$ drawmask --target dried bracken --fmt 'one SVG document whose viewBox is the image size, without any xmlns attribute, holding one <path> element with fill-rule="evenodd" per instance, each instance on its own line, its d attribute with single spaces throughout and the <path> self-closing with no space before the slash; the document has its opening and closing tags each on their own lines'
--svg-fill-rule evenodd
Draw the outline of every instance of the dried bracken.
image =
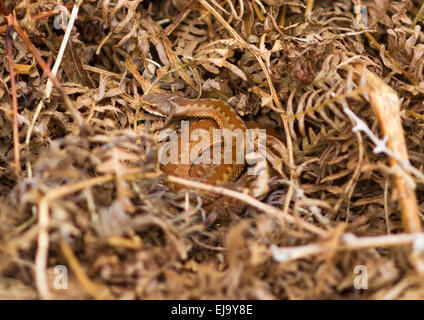
<svg viewBox="0 0 424 320">
<path fill-rule="evenodd" d="M 262 0 L 118 0 L 81 1 L 56 8 L 58 1 L 3 1 L 0 49 L 1 62 L 0 109 L 0 298 L 111 299 L 360 299 L 424 299 L 424 236 L 421 232 L 424 204 L 424 7 L 419 0 L 306 1 Z M 273 165 L 272 173 L 260 171 L 262 163 L 251 169 L 260 170 L 249 191 L 205 184 L 162 173 L 158 161 L 159 140 L 156 133 L 168 122 L 143 111 L 140 100 L 145 93 L 159 90 L 176 92 L 188 98 L 216 98 L 227 102 L 245 119 L 274 129 L 279 136 L 267 158 Z M 205 210 L 196 191 L 214 192 L 249 205 L 241 216 L 230 215 L 224 219 Z M 57 287 L 57 266 L 68 266 L 68 291 Z M 178 183 L 191 189 L 174 194 L 166 184 Z M 366 287 L 357 277 L 367 271 Z"/>
</svg>

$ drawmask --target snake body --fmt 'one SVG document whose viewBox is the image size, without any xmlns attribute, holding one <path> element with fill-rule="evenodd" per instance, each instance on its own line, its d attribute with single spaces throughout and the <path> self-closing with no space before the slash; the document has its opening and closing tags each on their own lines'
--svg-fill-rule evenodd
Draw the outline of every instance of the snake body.
<svg viewBox="0 0 424 320">
<path fill-rule="evenodd" d="M 190 125 L 190 133 L 196 129 L 204 129 L 211 133 L 213 129 L 220 129 L 225 133 L 225 129 L 233 132 L 238 129 L 242 133 L 245 141 L 247 127 L 245 123 L 232 107 L 220 100 L 207 98 L 205 99 L 189 99 L 170 93 L 152 93 L 143 96 L 141 105 L 144 110 L 148 112 L 168 119 L 177 117 L 198 118 L 202 119 Z M 192 162 L 186 164 L 180 163 L 181 157 L 177 164 L 169 164 L 161 165 L 161 169 L 165 172 L 181 177 L 213 185 L 237 184 L 241 185 L 245 185 L 247 180 L 242 173 L 245 167 L 244 161 L 240 163 L 236 161 L 236 144 L 232 143 L 232 160 L 230 164 L 224 162 L 216 164 L 196 164 Z M 206 203 L 216 203 L 219 196 L 211 194 L 207 192 L 198 193 Z M 181 137 L 178 137 L 178 153 L 182 153 Z M 182 187 L 175 185 L 170 185 L 170 188 L 175 191 L 182 189 Z M 203 147 L 212 150 L 214 146 L 208 145 Z M 229 202 L 225 203 L 221 203 L 221 206 L 228 206 Z M 189 146 L 190 150 L 193 146 L 192 141 Z"/>
</svg>

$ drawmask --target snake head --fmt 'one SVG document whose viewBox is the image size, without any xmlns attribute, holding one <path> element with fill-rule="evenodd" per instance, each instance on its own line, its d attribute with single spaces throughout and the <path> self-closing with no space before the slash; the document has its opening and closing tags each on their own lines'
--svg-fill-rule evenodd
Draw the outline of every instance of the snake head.
<svg viewBox="0 0 424 320">
<path fill-rule="evenodd" d="M 167 117 L 171 114 L 175 104 L 173 101 L 177 96 L 171 93 L 150 93 L 145 95 L 141 98 L 142 108 L 148 112 L 158 116 Z"/>
</svg>

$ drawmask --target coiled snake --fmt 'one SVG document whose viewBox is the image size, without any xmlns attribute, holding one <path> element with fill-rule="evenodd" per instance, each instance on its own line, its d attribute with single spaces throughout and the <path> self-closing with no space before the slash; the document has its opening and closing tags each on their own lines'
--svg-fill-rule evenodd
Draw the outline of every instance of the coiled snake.
<svg viewBox="0 0 424 320">
<path fill-rule="evenodd" d="M 267 133 L 278 137 L 277 133 L 273 130 L 259 125 L 246 124 L 240 116 L 225 102 L 215 99 L 208 98 L 204 99 L 189 99 L 170 93 L 151 93 L 142 97 L 141 104 L 142 108 L 149 113 L 170 119 L 175 117 L 200 118 L 197 122 L 190 124 L 189 131 L 189 135 L 197 129 L 202 129 L 208 132 L 212 137 L 213 129 L 220 129 L 223 133 L 224 139 L 227 139 L 225 132 L 232 134 L 234 132 L 242 133 L 244 141 L 246 141 L 246 132 L 248 128 L 259 128 L 266 129 Z M 247 187 L 248 178 L 242 173 L 246 165 L 244 159 L 241 163 L 237 158 L 237 145 L 232 142 L 232 150 L 231 161 L 225 161 L 218 163 L 195 163 L 192 158 L 188 163 L 183 163 L 181 154 L 187 147 L 190 154 L 195 144 L 191 141 L 188 146 L 183 146 L 181 135 L 178 138 L 178 163 L 171 163 L 161 164 L 161 169 L 165 172 L 177 176 L 213 185 L 226 185 L 234 188 L 238 186 Z M 216 206 L 229 209 L 236 213 L 244 207 L 241 204 L 208 192 L 197 192 L 202 198 L 206 208 L 210 210 Z M 212 155 L 213 151 L 214 145 L 210 144 L 201 146 L 202 152 L 209 148 L 209 155 Z M 175 191 L 182 189 L 180 186 L 172 184 L 168 186 Z M 222 152 L 222 146 L 219 146 Z M 232 135 L 229 139 L 233 139 Z"/>
</svg>

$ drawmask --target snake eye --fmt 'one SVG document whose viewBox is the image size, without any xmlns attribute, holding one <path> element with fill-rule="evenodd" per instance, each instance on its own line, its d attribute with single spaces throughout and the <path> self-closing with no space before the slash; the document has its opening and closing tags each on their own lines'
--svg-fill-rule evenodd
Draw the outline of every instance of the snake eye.
<svg viewBox="0 0 424 320">
<path fill-rule="evenodd" d="M 141 99 L 143 108 L 150 113 L 164 117 L 168 117 L 171 113 L 173 107 L 172 100 L 175 96 L 175 94 L 167 93 L 151 93 L 144 95 Z"/>
</svg>

